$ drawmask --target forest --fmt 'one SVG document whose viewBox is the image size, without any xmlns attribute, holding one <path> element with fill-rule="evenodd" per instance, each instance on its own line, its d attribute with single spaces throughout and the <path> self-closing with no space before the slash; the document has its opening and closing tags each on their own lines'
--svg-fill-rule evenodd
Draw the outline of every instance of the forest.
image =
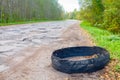
<svg viewBox="0 0 120 80">
<path fill-rule="evenodd" d="M 116 33 L 120 32 L 120 4 L 119 6 L 120 0 L 83 0 L 85 1 L 81 0 L 80 2 L 82 1 L 84 7 L 81 8 L 81 10 L 80 15 L 84 15 L 80 17 L 88 21 L 95 26 L 103 28 L 113 32 L 117 32 Z"/>
<path fill-rule="evenodd" d="M 37 20 L 51 20 L 62 19 L 63 17 L 64 12 L 61 6 L 59 5 L 57 0 L 0 0 L 0 23 L 18 22 L 21 21 Z"/>
<path fill-rule="evenodd" d="M 91 23 L 91 25 L 104 29 L 110 31 L 114 33 L 120 33 L 120 0 L 79 0 L 80 7 L 81 5 L 80 11 L 73 10 L 75 11 L 71 13 L 67 13 L 71 15 L 69 16 L 72 20 L 73 18 L 82 20 L 87 21 L 90 23 Z"/>
</svg>

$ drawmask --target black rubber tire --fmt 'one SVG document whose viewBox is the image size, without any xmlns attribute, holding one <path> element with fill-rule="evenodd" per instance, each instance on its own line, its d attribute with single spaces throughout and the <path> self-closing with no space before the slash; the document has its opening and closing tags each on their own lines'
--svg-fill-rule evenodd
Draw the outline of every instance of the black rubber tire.
<svg viewBox="0 0 120 80">
<path fill-rule="evenodd" d="M 92 47 L 88 47 L 85 46 L 81 47 L 73 47 L 65 48 L 54 51 L 51 57 L 52 61 L 52 64 L 53 68 L 57 70 L 62 72 L 71 74 L 72 73 L 87 73 L 94 72 L 103 68 L 107 65 L 110 59 L 110 57 L 109 53 L 106 49 L 99 47 L 96 46 Z M 95 54 L 99 57 L 95 58 L 93 58 L 85 60 L 73 61 L 67 60 L 63 58 L 78 56 L 90 56 L 94 54 Z"/>
</svg>

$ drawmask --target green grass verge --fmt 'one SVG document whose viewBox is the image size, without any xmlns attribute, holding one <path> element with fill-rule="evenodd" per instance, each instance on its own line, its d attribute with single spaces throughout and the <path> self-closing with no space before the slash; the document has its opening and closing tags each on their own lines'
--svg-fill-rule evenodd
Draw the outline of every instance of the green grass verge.
<svg viewBox="0 0 120 80">
<path fill-rule="evenodd" d="M 20 24 L 24 24 L 33 23 L 42 22 L 55 21 L 60 21 L 58 20 L 32 20 L 30 21 L 22 21 L 14 22 L 4 23 L 0 23 L 0 27 L 1 26 L 13 25 Z"/>
<path fill-rule="evenodd" d="M 120 59 L 120 35 L 116 35 L 108 31 L 104 30 L 101 29 L 90 25 L 90 23 L 84 21 L 80 24 L 82 28 L 88 31 L 91 35 L 97 46 L 100 46 L 106 48 L 110 53 L 112 59 Z"/>
</svg>

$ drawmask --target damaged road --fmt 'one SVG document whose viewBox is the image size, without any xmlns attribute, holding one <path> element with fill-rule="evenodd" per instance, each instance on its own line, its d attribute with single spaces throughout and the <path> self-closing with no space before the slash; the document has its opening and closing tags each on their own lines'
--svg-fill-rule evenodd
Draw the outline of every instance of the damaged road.
<svg viewBox="0 0 120 80">
<path fill-rule="evenodd" d="M 95 45 L 90 36 L 90 35 L 79 26 L 79 21 L 73 20 L 68 20 L 66 21 L 59 21 L 47 22 L 30 24 L 16 25 L 9 27 L 5 27 L 0 28 L 0 38 L 0 80 L 103 80 L 105 79 L 101 79 L 100 76 L 103 72 L 103 70 L 96 72 L 87 74 L 67 74 L 59 72 L 53 69 L 51 65 L 51 55 L 53 51 L 60 48 L 76 46 L 93 46 Z"/>
</svg>

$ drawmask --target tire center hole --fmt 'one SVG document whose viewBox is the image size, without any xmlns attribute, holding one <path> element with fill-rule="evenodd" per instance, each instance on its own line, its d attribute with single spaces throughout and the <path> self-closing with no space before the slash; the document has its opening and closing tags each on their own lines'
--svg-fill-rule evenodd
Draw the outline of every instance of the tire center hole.
<svg viewBox="0 0 120 80">
<path fill-rule="evenodd" d="M 63 60 L 67 60 L 74 61 L 85 60 L 93 58 L 97 58 L 99 56 L 96 54 L 89 56 L 75 56 L 71 57 L 63 58 Z"/>
</svg>

